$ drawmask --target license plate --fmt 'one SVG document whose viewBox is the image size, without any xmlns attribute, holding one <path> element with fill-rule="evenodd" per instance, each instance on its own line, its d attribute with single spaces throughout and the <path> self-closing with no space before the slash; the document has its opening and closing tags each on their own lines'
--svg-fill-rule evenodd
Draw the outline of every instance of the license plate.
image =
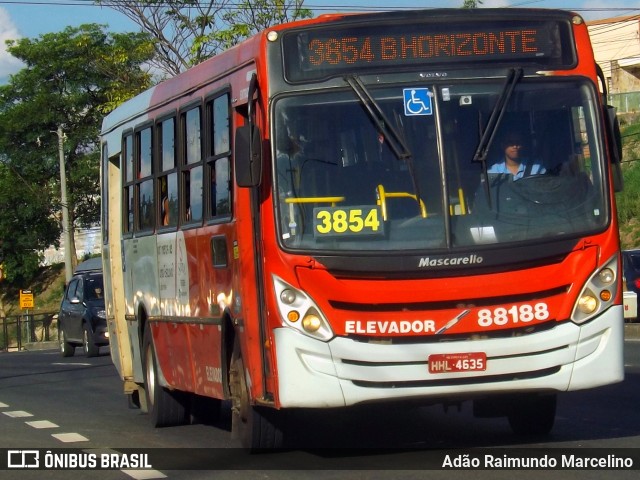
<svg viewBox="0 0 640 480">
<path fill-rule="evenodd" d="M 455 372 L 478 371 L 482 371 L 486 370 L 486 354 L 483 352 L 470 352 L 468 353 L 442 354 L 433 354 L 428 357 L 428 367 L 430 373 L 444 373 Z"/>
</svg>

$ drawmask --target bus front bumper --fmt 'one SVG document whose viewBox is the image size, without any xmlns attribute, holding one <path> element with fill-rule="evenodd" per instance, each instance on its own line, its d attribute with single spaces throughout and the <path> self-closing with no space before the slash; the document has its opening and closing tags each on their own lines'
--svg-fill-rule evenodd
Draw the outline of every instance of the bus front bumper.
<svg viewBox="0 0 640 480">
<path fill-rule="evenodd" d="M 570 391 L 590 388 L 621 381 L 624 375 L 623 354 L 624 326 L 622 305 L 611 308 L 590 322 L 580 325 L 566 321 L 549 330 L 517 337 L 444 342 L 388 344 L 362 342 L 339 336 L 326 343 L 307 337 L 289 328 L 276 328 L 275 337 L 279 384 L 278 393 L 279 406 L 283 408 L 323 408 L 340 407 L 375 401 L 410 399 L 456 400 L 498 393 Z M 483 351 L 487 358 L 486 371 L 429 373 L 427 358 L 433 354 L 451 354 Z"/>
</svg>

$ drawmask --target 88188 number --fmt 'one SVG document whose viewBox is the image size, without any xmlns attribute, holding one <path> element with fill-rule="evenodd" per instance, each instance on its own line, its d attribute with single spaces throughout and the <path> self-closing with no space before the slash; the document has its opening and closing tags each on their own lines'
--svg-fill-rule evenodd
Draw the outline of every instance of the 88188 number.
<svg viewBox="0 0 640 480">
<path fill-rule="evenodd" d="M 499 307 L 492 309 L 481 309 L 478 313 L 478 325 L 482 327 L 489 327 L 493 325 L 502 326 L 509 324 L 528 323 L 534 321 L 543 321 L 549 319 L 550 315 L 547 304 L 542 302 L 533 305 L 529 304 L 518 305 L 514 305 L 510 307 Z"/>
</svg>

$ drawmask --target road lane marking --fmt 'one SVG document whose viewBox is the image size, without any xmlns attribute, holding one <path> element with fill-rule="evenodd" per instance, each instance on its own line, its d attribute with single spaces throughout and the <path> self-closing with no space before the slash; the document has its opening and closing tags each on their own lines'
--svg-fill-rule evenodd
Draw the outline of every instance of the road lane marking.
<svg viewBox="0 0 640 480">
<path fill-rule="evenodd" d="M 71 443 L 76 442 L 89 441 L 89 439 L 77 433 L 62 433 L 60 434 L 52 434 L 53 437 L 65 443 Z"/>
<path fill-rule="evenodd" d="M 142 470 L 130 469 L 119 470 L 134 480 L 154 480 L 167 478 L 167 475 L 155 469 Z M 53 437 L 62 442 L 69 443 L 89 441 L 89 439 L 77 433 L 63 433 L 59 434 L 52 434 Z M 55 428 L 59 428 L 58 425 L 47 420 L 26 421 L 25 423 L 33 428 L 40 429 Z M 19 418 L 30 417 L 34 416 L 30 412 L 16 410 L 16 411 L 1 412 L 5 415 L 12 418 Z M 10 406 L 0 401 L 0 408 L 6 408 Z M 117 450 L 110 450 L 113 452 L 118 453 Z"/>
<path fill-rule="evenodd" d="M 133 470 L 121 469 L 122 472 L 136 480 L 150 480 L 154 479 L 167 478 L 167 476 L 161 472 L 156 470 Z"/>
<path fill-rule="evenodd" d="M 135 480 L 154 480 L 167 478 L 166 474 L 154 469 L 135 470 L 137 469 L 121 469 L 120 471 Z M 63 443 L 67 443 L 82 442 L 89 441 L 89 439 L 77 433 L 60 433 L 50 435 Z M 35 429 L 59 428 L 58 425 L 47 420 L 26 421 L 25 423 Z M 12 418 L 20 418 L 31 417 L 34 415 L 26 411 L 16 410 L 1 412 L 5 415 Z M 10 406 L 0 401 L 0 408 L 7 408 Z M 62 365 L 84 365 L 82 364 L 59 364 Z M 111 451 L 118 453 L 116 449 Z"/>
<path fill-rule="evenodd" d="M 79 363 L 69 363 L 57 362 L 53 362 L 55 363 L 51 363 L 51 365 L 56 366 L 92 366 L 92 364 L 90 363 L 83 363 L 85 362 Z"/>
<path fill-rule="evenodd" d="M 161 472 L 157 470 L 153 469 L 128 469 L 124 468 L 119 470 L 129 476 L 135 480 L 151 480 L 158 479 L 167 478 L 167 476 Z M 100 449 L 83 449 L 83 452 L 88 453 L 93 453 L 97 455 L 106 454 L 111 454 L 122 455 L 122 453 L 117 450 L 109 448 L 104 448 Z"/>
<path fill-rule="evenodd" d="M 53 428 L 57 428 L 60 427 L 56 424 L 47 420 L 39 420 L 41 421 L 36 421 L 24 422 L 28 425 L 34 428 L 39 429 Z"/>
<path fill-rule="evenodd" d="M 11 411 L 7 412 L 2 412 L 3 414 L 12 418 L 32 417 L 33 416 L 31 413 L 24 411 Z"/>
</svg>

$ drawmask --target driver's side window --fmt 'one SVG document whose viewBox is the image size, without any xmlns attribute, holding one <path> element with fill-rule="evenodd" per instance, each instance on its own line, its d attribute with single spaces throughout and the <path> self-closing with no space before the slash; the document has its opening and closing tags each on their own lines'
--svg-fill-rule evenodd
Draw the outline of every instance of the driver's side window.
<svg viewBox="0 0 640 480">
<path fill-rule="evenodd" d="M 67 290 L 67 300 L 72 300 L 73 298 L 78 296 L 77 291 L 79 283 L 79 279 L 72 279 Z"/>
</svg>

